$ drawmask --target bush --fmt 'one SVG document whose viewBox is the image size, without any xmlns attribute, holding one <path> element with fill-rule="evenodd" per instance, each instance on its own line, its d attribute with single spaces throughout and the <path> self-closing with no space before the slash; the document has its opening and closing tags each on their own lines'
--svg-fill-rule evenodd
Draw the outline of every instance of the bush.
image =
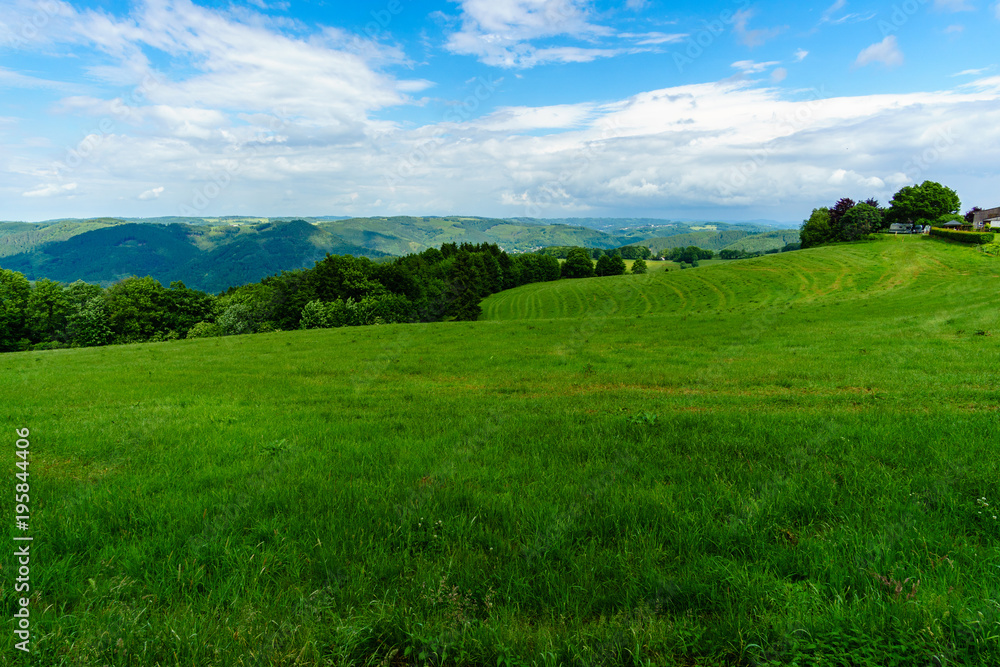
<svg viewBox="0 0 1000 667">
<path fill-rule="evenodd" d="M 969 232 L 953 230 L 948 230 L 940 228 L 932 227 L 930 231 L 930 236 L 936 236 L 963 243 L 980 245 L 992 242 L 995 234 L 991 232 Z"/>
<path fill-rule="evenodd" d="M 221 336 L 222 332 L 220 328 L 217 324 L 204 321 L 200 321 L 188 330 L 186 337 L 188 339 L 214 337 Z"/>
</svg>

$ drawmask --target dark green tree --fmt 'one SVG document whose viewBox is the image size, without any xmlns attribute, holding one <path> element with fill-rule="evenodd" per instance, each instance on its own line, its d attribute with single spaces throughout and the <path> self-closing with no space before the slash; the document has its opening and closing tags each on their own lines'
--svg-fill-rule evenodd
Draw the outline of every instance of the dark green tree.
<svg viewBox="0 0 1000 667">
<path fill-rule="evenodd" d="M 830 225 L 835 238 L 840 227 L 840 221 L 844 214 L 857 204 L 853 199 L 844 197 L 837 201 L 833 206 L 828 209 L 830 218 Z"/>
<path fill-rule="evenodd" d="M 627 268 L 624 260 L 621 255 L 616 254 L 610 258 L 610 271 L 607 275 L 624 275 Z"/>
<path fill-rule="evenodd" d="M 589 253 L 586 249 L 580 248 L 573 248 L 567 255 L 567 259 L 563 264 L 561 270 L 561 276 L 564 278 L 583 278 L 595 276 L 595 269 Z"/>
<path fill-rule="evenodd" d="M 70 341 L 73 345 L 86 346 L 97 346 L 109 344 L 112 340 L 113 334 L 108 324 L 109 320 L 108 310 L 106 306 L 106 297 L 101 293 L 89 299 L 73 312 L 68 319 L 67 330 Z"/>
<path fill-rule="evenodd" d="M 214 300 L 212 296 L 204 292 L 186 287 L 182 281 L 174 281 L 166 292 L 165 297 L 166 318 L 164 323 L 166 330 L 175 331 L 180 336 L 185 336 L 192 327 L 200 322 L 207 321 L 212 318 Z"/>
<path fill-rule="evenodd" d="M 839 240 L 848 241 L 857 240 L 881 229 L 882 214 L 878 209 L 868 204 L 862 203 L 853 207 L 841 216 L 838 234 Z"/>
<path fill-rule="evenodd" d="M 822 207 L 813 210 L 809 218 L 804 222 L 800 229 L 800 237 L 803 248 L 815 247 L 833 241 L 835 237 L 834 230 L 831 225 L 831 219 L 829 209 Z"/>
<path fill-rule="evenodd" d="M 21 341 L 26 337 L 27 329 L 27 310 L 30 293 L 30 284 L 22 273 L 4 269 L 0 269 L 0 351 L 10 351 L 20 349 Z"/>
<path fill-rule="evenodd" d="M 28 301 L 28 321 L 29 337 L 33 343 L 48 342 L 54 341 L 65 342 L 65 330 L 70 309 L 70 304 L 62 284 L 47 279 L 43 279 L 35 282 Z"/>
<path fill-rule="evenodd" d="M 961 204 L 957 193 L 953 190 L 934 181 L 924 181 L 921 185 L 907 186 L 900 189 L 893 197 L 886 215 L 887 219 L 890 223 L 913 223 L 921 219 L 934 221 L 947 214 L 955 214 L 959 211 Z"/>
<path fill-rule="evenodd" d="M 166 323 L 168 315 L 166 291 L 156 279 L 149 276 L 142 278 L 132 276 L 118 282 L 107 289 L 105 302 L 108 316 L 108 323 L 115 342 L 128 343 L 148 341 L 157 334 L 165 334 L 167 330 Z"/>
<path fill-rule="evenodd" d="M 646 274 L 648 271 L 648 267 L 644 259 L 638 258 L 634 260 L 631 273 L 637 275 L 642 274 Z"/>
<path fill-rule="evenodd" d="M 623 259 L 649 259 L 652 254 L 648 247 L 636 245 L 629 245 L 619 248 L 620 254 Z"/>
</svg>

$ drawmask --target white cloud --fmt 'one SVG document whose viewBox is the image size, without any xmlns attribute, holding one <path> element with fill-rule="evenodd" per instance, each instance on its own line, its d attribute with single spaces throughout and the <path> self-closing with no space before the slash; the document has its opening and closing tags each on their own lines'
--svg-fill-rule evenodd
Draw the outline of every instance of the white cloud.
<svg viewBox="0 0 1000 667">
<path fill-rule="evenodd" d="M 164 188 L 156 204 L 168 215 L 185 207 L 205 216 L 231 212 L 264 215 L 344 214 L 355 215 L 466 211 L 480 215 L 555 216 L 593 212 L 622 215 L 635 211 L 731 210 L 736 218 L 752 211 L 766 212 L 776 201 L 785 210 L 804 211 L 842 196 L 888 198 L 898 187 L 927 178 L 947 183 L 949 174 L 960 175 L 982 154 L 1000 153 L 1000 76 L 967 83 L 955 91 L 801 99 L 774 87 L 759 87 L 746 80 L 690 85 L 654 90 L 610 103 L 505 108 L 479 119 L 392 130 L 377 138 L 345 144 L 336 137 L 289 132 L 285 140 L 235 145 L 166 135 L 107 135 L 94 158 L 73 171 L 76 192 L 58 185 L 38 186 L 36 197 L 73 194 L 73 207 L 53 208 L 51 218 L 87 210 L 101 215 L 127 184 L 153 182 Z M 994 182 L 1000 173 L 985 166 L 984 181 Z M 926 168 L 916 168 L 929 154 L 933 158 Z M 136 208 L 134 215 L 148 214 L 149 208 Z M 976 143 L 955 139 L 974 136 Z"/>
<path fill-rule="evenodd" d="M 874 63 L 878 63 L 890 68 L 898 66 L 903 63 L 903 55 L 898 46 L 897 40 L 894 35 L 889 35 L 881 42 L 873 44 L 860 52 L 855 62 L 855 66 L 866 66 Z"/>
<path fill-rule="evenodd" d="M 809 54 L 809 52 L 805 50 L 800 48 L 795 52 L 795 56 L 796 62 L 800 62 L 804 60 Z"/>
<path fill-rule="evenodd" d="M 682 33 L 675 33 L 650 32 L 646 33 L 620 33 L 618 36 L 625 39 L 629 39 L 640 45 L 654 45 L 679 42 L 685 39 L 689 35 Z"/>
<path fill-rule="evenodd" d="M 626 7 L 631 10 L 635 11 L 639 11 L 645 9 L 649 4 L 649 0 L 626 0 Z"/>
<path fill-rule="evenodd" d="M 944 31 L 945 34 L 961 34 L 964 30 L 964 26 L 960 25 L 951 25 L 946 27 Z"/>
<path fill-rule="evenodd" d="M 764 29 L 756 29 L 752 30 L 748 28 L 749 20 L 755 16 L 756 11 L 752 9 L 739 9 L 733 16 L 733 29 L 739 41 L 751 48 L 761 45 L 780 34 L 787 26 Z"/>
<path fill-rule="evenodd" d="M 21 196 L 28 197 L 52 197 L 72 194 L 77 188 L 77 183 L 69 183 L 64 185 L 52 184 L 38 186 L 34 189 L 29 191 L 23 192 Z"/>
<path fill-rule="evenodd" d="M 474 56 L 487 65 L 509 68 L 526 68 L 549 62 L 585 62 L 600 58 L 618 55 L 624 51 L 616 49 L 577 47 L 554 47 L 539 49 L 530 44 L 533 40 L 558 37 L 589 39 L 613 36 L 614 30 L 590 22 L 590 12 L 584 0 L 457 0 L 462 8 L 461 29 L 449 35 L 446 46 L 452 53 Z"/>
<path fill-rule="evenodd" d="M 731 67 L 735 68 L 746 74 L 750 74 L 759 73 L 781 63 L 777 61 L 760 62 L 760 63 L 749 60 L 743 60 L 732 63 Z"/>
<path fill-rule="evenodd" d="M 65 92 L 81 89 L 80 86 L 35 77 L 14 72 L 6 68 L 0 67 L 0 89 L 5 88 L 36 89 L 50 89 Z"/>
<path fill-rule="evenodd" d="M 385 75 L 367 56 L 337 46 L 336 36 L 319 40 L 292 37 L 264 25 L 176 0 L 152 0 L 129 19 L 109 19 L 93 31 L 110 66 L 101 76 L 128 78 L 132 90 L 153 67 L 139 58 L 130 70 L 131 46 L 158 48 L 173 65 L 139 96 L 90 88 L 63 100 L 57 109 L 78 119 L 114 119 L 112 131 L 80 141 L 85 158 L 59 171 L 52 145 L 0 153 L 6 199 L 40 215 L 148 215 L 153 205 L 163 215 L 241 213 L 259 215 L 465 213 L 485 215 L 561 215 L 588 211 L 614 215 L 713 209 L 734 211 L 732 217 L 773 217 L 759 214 L 778 204 L 783 211 L 804 211 L 842 196 L 887 198 L 897 187 L 925 178 L 947 182 L 949 174 L 967 181 L 968 164 L 982 164 L 982 183 L 996 183 L 1000 170 L 980 161 L 983 154 L 1000 154 L 1000 77 L 983 77 L 950 91 L 810 99 L 776 85 L 787 73 L 778 61 L 736 61 L 737 69 L 756 74 L 771 70 L 771 79 L 756 82 L 743 78 L 653 90 L 611 102 L 504 107 L 481 116 L 413 127 L 375 120 L 378 111 L 429 85 Z M 586 58 L 601 45 L 533 44 L 534 35 L 554 27 L 523 27 L 508 16 L 516 40 L 505 46 L 534 60 Z M 898 45 L 889 39 L 862 64 L 893 64 Z M 606 36 L 563 26 L 561 35 L 604 41 Z M 84 39 L 64 25 L 52 27 L 67 39 Z M 86 25 L 90 15 L 75 14 L 77 23 Z M 935 156 L 925 167 L 913 168 L 928 155 Z M 596 21 L 584 12 L 578 26 Z M 657 33 L 631 33 L 630 40 Z"/>
<path fill-rule="evenodd" d="M 986 68 L 971 69 L 967 69 L 950 75 L 951 77 L 968 76 L 974 76 L 979 75 L 991 69 L 991 67 L 984 67 Z"/>
<path fill-rule="evenodd" d="M 822 18 L 823 21 L 829 21 L 833 14 L 844 8 L 847 4 L 846 0 L 836 0 L 833 4 L 828 7 L 823 13 Z"/>
<path fill-rule="evenodd" d="M 829 23 L 836 25 L 861 22 L 869 20 L 876 16 L 876 12 L 872 11 L 864 13 L 850 13 L 837 17 L 833 16 L 848 5 L 846 0 L 837 0 L 824 11 L 819 24 Z"/>
<path fill-rule="evenodd" d="M 975 8 L 968 3 L 967 0 L 934 0 L 934 9 L 936 10 L 950 12 L 973 11 Z"/>
<path fill-rule="evenodd" d="M 521 133 L 543 129 L 569 129 L 582 127 L 587 120 L 593 117 L 594 106 L 589 104 L 559 105 L 543 107 L 507 107 L 469 124 L 472 126 L 493 132 L 510 133 Z"/>
<path fill-rule="evenodd" d="M 1000 1 L 993 6 L 994 16 L 998 19 L 1000 19 Z"/>
</svg>

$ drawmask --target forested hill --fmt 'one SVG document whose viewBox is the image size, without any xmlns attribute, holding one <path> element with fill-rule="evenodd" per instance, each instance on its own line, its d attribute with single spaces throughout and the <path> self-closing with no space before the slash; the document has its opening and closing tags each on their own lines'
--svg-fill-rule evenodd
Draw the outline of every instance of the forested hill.
<svg viewBox="0 0 1000 667">
<path fill-rule="evenodd" d="M 229 287 L 258 281 L 269 275 L 312 265 L 327 254 L 347 254 L 380 257 L 383 253 L 354 245 L 304 220 L 256 225 L 212 227 L 177 224 L 162 225 L 129 223 L 113 224 L 42 244 L 30 251 L 10 255 L 0 259 L 0 266 L 22 273 L 31 280 L 46 278 L 63 282 L 82 281 L 107 285 L 130 275 L 151 276 L 165 284 L 178 280 L 194 288 L 217 292 Z M 18 239 L 0 235 L 0 242 Z"/>
<path fill-rule="evenodd" d="M 476 217 L 428 217 L 402 216 L 365 218 L 192 218 L 56 220 L 40 223 L 0 222 L 0 267 L 18 271 L 31 280 L 46 278 L 63 282 L 79 280 L 107 285 L 129 275 L 152 276 L 166 285 L 177 279 L 192 287 L 213 292 L 253 282 L 282 271 L 308 267 L 328 253 L 371 257 L 402 256 L 450 243 L 494 243 L 510 253 L 529 252 L 552 246 L 580 246 L 606 249 L 704 232 L 724 236 L 730 242 L 771 230 L 756 225 L 690 224 L 667 220 L 639 219 L 580 219 L 581 224 L 559 224 L 541 219 L 500 219 Z"/>
</svg>

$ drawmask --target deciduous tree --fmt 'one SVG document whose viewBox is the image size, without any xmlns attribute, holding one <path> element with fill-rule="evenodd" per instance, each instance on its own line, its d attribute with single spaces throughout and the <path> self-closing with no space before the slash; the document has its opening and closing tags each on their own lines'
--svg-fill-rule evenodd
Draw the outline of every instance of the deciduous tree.
<svg viewBox="0 0 1000 667">
<path fill-rule="evenodd" d="M 954 190 L 933 181 L 925 181 L 919 185 L 902 187 L 892 198 L 886 218 L 893 223 L 912 223 L 921 219 L 936 220 L 942 215 L 957 213 L 961 205 L 958 195 Z"/>
<path fill-rule="evenodd" d="M 578 278 L 593 277 L 595 274 L 594 266 L 589 253 L 584 248 L 574 248 L 568 252 L 566 261 L 562 264 L 561 275 L 564 278 Z"/>
</svg>

